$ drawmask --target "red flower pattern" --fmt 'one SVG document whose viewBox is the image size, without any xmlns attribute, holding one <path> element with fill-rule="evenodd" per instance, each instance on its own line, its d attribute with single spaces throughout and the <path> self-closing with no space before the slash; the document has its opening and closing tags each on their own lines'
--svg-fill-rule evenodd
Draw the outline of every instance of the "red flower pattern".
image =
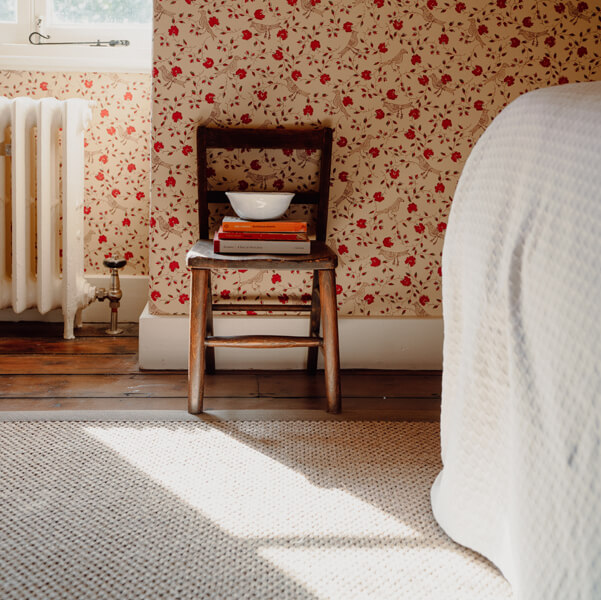
<svg viewBox="0 0 601 600">
<path fill-rule="evenodd" d="M 185 315 L 189 281 L 183 258 L 196 236 L 194 123 L 207 123 L 211 126 L 306 126 L 326 123 L 334 127 L 329 244 L 339 251 L 337 296 L 341 314 L 441 315 L 440 256 L 452 196 L 466 157 L 486 126 L 506 104 L 528 90 L 566 82 L 600 79 L 600 53 L 590 26 L 601 17 L 601 8 L 594 3 L 541 0 L 537 4 L 499 0 L 477 4 L 465 1 L 424 0 L 422 7 L 385 0 L 358 2 L 295 0 L 284 2 L 220 0 L 195 5 L 209 11 L 205 25 L 191 18 L 188 0 L 156 0 L 167 10 L 155 22 L 154 90 L 153 141 L 158 159 L 153 177 L 151 288 L 160 292 L 150 310 Z M 318 158 L 303 152 L 218 151 L 211 154 L 211 185 L 244 189 L 310 189 L 316 182 Z M 232 301 L 238 301 L 236 290 L 252 289 L 252 300 L 264 296 L 284 302 L 307 293 L 312 280 L 301 273 L 266 273 L 262 279 L 236 272 L 214 277 L 215 293 L 231 289 Z M 103 165 L 106 189 L 122 189 L 118 202 L 130 199 L 129 186 L 114 179 Z M 293 204 L 290 217 L 307 218 L 307 209 Z M 113 108 L 103 127 L 125 127 L 114 122 Z M 136 175 L 143 166 L 128 157 L 123 164 L 136 163 Z M 166 268 L 172 261 L 180 265 L 174 272 Z M 93 203 L 91 217 L 101 218 Z"/>
</svg>

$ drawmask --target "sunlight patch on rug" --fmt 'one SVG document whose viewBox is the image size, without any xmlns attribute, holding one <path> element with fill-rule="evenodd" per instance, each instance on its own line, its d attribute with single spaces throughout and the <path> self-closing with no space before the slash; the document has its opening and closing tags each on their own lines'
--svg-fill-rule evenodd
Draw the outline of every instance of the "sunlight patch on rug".
<svg viewBox="0 0 601 600">
<path fill-rule="evenodd" d="M 88 426 L 84 430 L 101 442 L 229 533 L 244 538 L 270 538 L 300 536 L 324 537 L 329 536 L 372 537 L 393 536 L 415 538 L 420 534 L 404 522 L 343 489 L 324 487 L 314 483 L 301 472 L 265 454 L 261 449 L 262 439 L 240 440 L 217 428 L 177 431 L 155 428 L 140 430 L 124 427 L 103 428 Z M 325 468 L 329 466 L 330 457 L 325 449 L 318 458 Z M 153 453 L 140 453 L 140 447 L 153 447 Z M 251 447 L 251 442 L 260 444 L 258 449 Z"/>
</svg>

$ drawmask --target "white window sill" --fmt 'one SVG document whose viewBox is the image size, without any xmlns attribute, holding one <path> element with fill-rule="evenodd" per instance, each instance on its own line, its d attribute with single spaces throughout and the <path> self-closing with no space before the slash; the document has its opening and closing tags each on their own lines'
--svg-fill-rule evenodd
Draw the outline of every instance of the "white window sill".
<svg viewBox="0 0 601 600">
<path fill-rule="evenodd" d="M 0 44 L 0 70 L 39 71 L 70 72 L 89 72 L 150 73 L 152 64 L 152 48 L 118 47 L 61 46 L 39 46 L 27 44 Z"/>
</svg>

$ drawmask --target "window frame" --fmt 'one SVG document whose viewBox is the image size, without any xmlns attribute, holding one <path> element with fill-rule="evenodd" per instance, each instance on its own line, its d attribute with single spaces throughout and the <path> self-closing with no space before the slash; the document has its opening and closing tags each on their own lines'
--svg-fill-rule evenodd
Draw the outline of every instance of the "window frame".
<svg viewBox="0 0 601 600">
<path fill-rule="evenodd" d="M 17 6 L 17 22 L 0 22 L 0 40 L 2 40 L 2 45 L 10 43 L 14 44 L 24 37 L 27 42 L 28 31 L 27 33 L 28 22 L 31 12 L 31 7 L 29 1 L 16 0 Z"/>
<path fill-rule="evenodd" d="M 0 69 L 64 71 L 90 71 L 150 73 L 152 60 L 152 26 L 137 26 L 116 24 L 107 26 L 90 25 L 54 25 L 48 22 L 50 0 L 17 0 L 17 23 L 0 23 Z M 52 42 L 73 41 L 106 41 L 114 39 L 126 39 L 130 41 L 130 46 L 101 47 L 60 45 L 34 45 L 29 43 L 28 37 L 31 32 L 37 30 L 51 37 Z M 41 29 L 36 28 L 37 17 L 43 17 Z"/>
</svg>

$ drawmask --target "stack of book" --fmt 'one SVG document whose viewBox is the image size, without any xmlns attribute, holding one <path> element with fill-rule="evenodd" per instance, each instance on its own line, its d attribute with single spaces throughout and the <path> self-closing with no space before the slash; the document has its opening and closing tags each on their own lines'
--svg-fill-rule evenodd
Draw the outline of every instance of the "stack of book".
<svg viewBox="0 0 601 600">
<path fill-rule="evenodd" d="M 224 218 L 221 227 L 214 237 L 213 243 L 215 253 L 226 253 L 297 254 L 310 254 L 310 241 L 308 237 L 306 222 L 282 220 L 276 221 L 250 221 L 228 216 Z"/>
</svg>

